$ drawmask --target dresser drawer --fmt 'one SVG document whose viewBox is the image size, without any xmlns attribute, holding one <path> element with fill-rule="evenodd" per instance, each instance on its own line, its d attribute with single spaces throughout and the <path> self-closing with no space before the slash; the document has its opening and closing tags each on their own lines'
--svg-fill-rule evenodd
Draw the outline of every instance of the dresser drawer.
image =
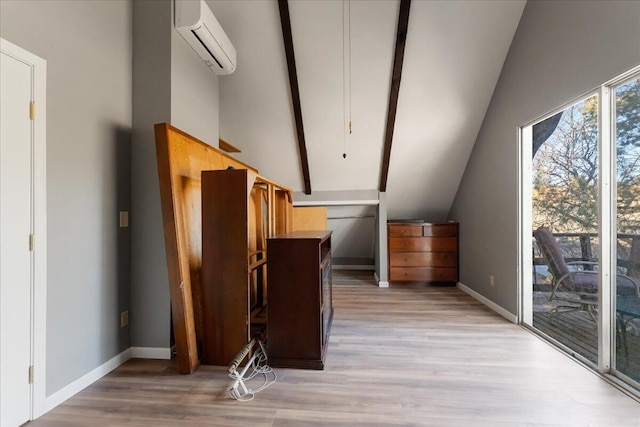
<svg viewBox="0 0 640 427">
<path fill-rule="evenodd" d="M 389 277 L 390 281 L 419 281 L 452 282 L 456 282 L 458 279 L 458 272 L 457 268 L 442 268 L 420 267 L 391 267 Z"/>
<path fill-rule="evenodd" d="M 427 237 L 432 236 L 439 236 L 443 237 L 448 236 L 454 237 L 458 235 L 458 223 L 448 223 L 446 224 L 438 224 L 430 225 L 432 224 L 423 225 L 423 236 Z"/>
<path fill-rule="evenodd" d="M 422 237 L 423 233 L 423 226 L 420 224 L 415 225 L 399 224 L 393 224 L 388 226 L 389 237 Z"/>
<path fill-rule="evenodd" d="M 397 252 L 389 254 L 389 265 L 392 267 L 419 267 L 423 266 L 440 267 L 457 267 L 458 263 L 458 257 L 456 252 Z"/>
<path fill-rule="evenodd" d="M 449 252 L 457 252 L 457 237 L 389 237 L 389 252 L 422 252 L 426 251 L 430 252 L 434 251 Z"/>
</svg>

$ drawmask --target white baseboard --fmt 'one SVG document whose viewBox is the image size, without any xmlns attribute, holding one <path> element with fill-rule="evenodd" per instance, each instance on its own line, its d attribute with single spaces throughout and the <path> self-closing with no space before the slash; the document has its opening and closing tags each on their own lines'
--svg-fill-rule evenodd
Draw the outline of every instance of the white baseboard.
<svg viewBox="0 0 640 427">
<path fill-rule="evenodd" d="M 45 397 L 45 413 L 51 410 L 112 371 L 131 358 L 131 348 L 129 348 L 98 367 L 49 396 Z"/>
<path fill-rule="evenodd" d="M 373 265 L 337 265 L 333 264 L 331 269 L 338 270 L 365 270 L 363 271 L 371 270 L 375 270 L 375 266 Z"/>
<path fill-rule="evenodd" d="M 131 347 L 114 357 L 108 361 L 49 396 L 45 397 L 44 411 L 41 415 L 51 410 L 115 369 L 131 358 L 158 359 L 171 359 L 171 348 L 165 348 Z"/>
<path fill-rule="evenodd" d="M 139 347 L 131 347 L 131 358 L 150 359 L 154 359 L 171 360 L 171 348 L 161 348 Z"/>
<path fill-rule="evenodd" d="M 458 281 L 457 287 L 480 302 L 487 306 L 511 322 L 517 324 L 518 322 L 517 316 L 511 313 L 495 303 Z"/>
<path fill-rule="evenodd" d="M 377 282 L 379 287 L 384 288 L 388 288 L 389 286 L 389 282 L 387 281 L 381 281 L 377 274 L 377 273 L 374 272 L 374 277 Z"/>
</svg>

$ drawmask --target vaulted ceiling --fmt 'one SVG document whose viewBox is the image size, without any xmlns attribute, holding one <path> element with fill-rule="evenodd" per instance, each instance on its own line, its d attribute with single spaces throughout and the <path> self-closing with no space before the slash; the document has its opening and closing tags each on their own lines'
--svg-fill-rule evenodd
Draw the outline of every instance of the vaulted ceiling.
<svg viewBox="0 0 640 427">
<path fill-rule="evenodd" d="M 524 7 L 526 1 L 435 1 L 413 0 L 411 8 L 387 186 L 390 219 L 417 218 L 436 221 L 445 220 L 454 198 Z M 398 0 L 290 1 L 289 5 L 312 191 L 332 191 L 377 189 L 379 183 L 399 6 Z M 239 66 L 234 74 L 220 77 L 220 136 L 244 151 L 238 158 L 255 166 L 266 176 L 299 191 L 304 189 L 300 164 L 278 5 L 276 1 L 234 0 L 208 0 L 213 11 L 237 49 Z M 352 134 L 348 130 L 349 115 L 352 121 Z"/>
</svg>

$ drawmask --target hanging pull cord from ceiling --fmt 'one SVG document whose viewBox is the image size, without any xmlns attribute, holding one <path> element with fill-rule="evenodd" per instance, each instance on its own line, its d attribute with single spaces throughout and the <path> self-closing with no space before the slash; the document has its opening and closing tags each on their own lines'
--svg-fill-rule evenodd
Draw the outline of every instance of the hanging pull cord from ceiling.
<svg viewBox="0 0 640 427">
<path fill-rule="evenodd" d="M 351 0 L 348 0 L 348 78 L 349 112 L 349 134 L 353 133 L 352 132 L 352 81 L 351 46 Z"/>
<path fill-rule="evenodd" d="M 343 30 L 342 34 L 343 48 L 343 86 L 343 158 L 346 158 L 346 139 L 347 141 L 346 128 L 350 136 L 353 130 L 352 123 L 351 80 L 351 21 L 350 17 L 351 13 L 351 0 L 343 0 L 342 16 L 343 18 Z M 347 109 L 348 111 L 348 126 L 347 123 Z"/>
</svg>

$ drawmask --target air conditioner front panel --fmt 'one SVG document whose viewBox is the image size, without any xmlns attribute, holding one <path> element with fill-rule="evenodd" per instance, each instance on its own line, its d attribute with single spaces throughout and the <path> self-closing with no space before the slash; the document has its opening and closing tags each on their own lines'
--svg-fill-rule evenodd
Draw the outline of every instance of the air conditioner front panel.
<svg viewBox="0 0 640 427">
<path fill-rule="evenodd" d="M 204 52 L 201 56 L 217 74 L 231 74 L 235 69 L 235 58 L 232 59 L 213 36 L 207 27 L 203 25 L 198 28 L 191 30 L 194 36 L 200 43 Z"/>
<path fill-rule="evenodd" d="M 236 51 L 228 37 L 204 0 L 195 1 L 191 0 L 175 0 L 175 23 L 176 29 L 192 48 L 203 60 L 212 71 L 219 75 L 225 75 L 233 73 L 236 67 Z"/>
</svg>

